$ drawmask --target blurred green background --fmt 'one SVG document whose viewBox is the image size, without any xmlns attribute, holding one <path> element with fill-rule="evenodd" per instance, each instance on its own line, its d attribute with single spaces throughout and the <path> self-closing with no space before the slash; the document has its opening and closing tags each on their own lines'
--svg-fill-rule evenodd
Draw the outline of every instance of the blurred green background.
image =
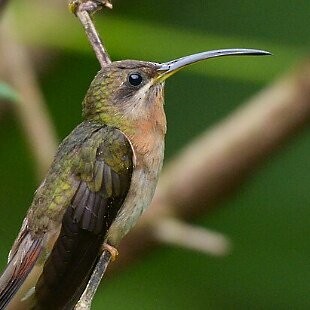
<svg viewBox="0 0 310 310">
<path fill-rule="evenodd" d="M 197 224 L 225 233 L 233 240 L 233 252 L 225 258 L 214 258 L 181 249 L 163 247 L 153 252 L 136 264 L 103 283 L 94 301 L 94 309 L 310 309 L 310 191 L 309 128 L 306 128 L 266 162 L 235 195 L 212 212 L 197 220 Z M 168 131 L 166 143 L 166 160 L 170 159 L 187 143 L 208 127 L 216 123 L 290 67 L 309 52 L 310 38 L 309 16 L 310 4 L 306 1 L 296 3 L 288 0 L 278 1 L 206 1 L 198 0 L 162 1 L 120 1 L 114 1 L 114 11 L 96 15 L 97 26 L 113 59 L 133 58 L 160 62 L 208 49 L 231 47 L 250 47 L 270 50 L 276 56 L 268 58 L 229 58 L 201 63 L 181 72 L 167 82 L 166 91 L 166 110 L 168 122 Z M 48 56 L 40 66 L 39 80 L 60 140 L 64 138 L 81 119 L 81 102 L 89 84 L 99 67 L 78 22 L 66 9 L 66 1 L 40 1 L 13 1 L 7 13 L 15 16 L 18 32 L 25 43 L 33 47 L 42 49 Z M 25 141 L 21 127 L 11 109 L 0 117 L 0 202 L 1 214 L 0 237 L 0 266 L 5 266 L 7 253 L 17 233 L 38 183 L 35 177 L 34 161 Z"/>
</svg>

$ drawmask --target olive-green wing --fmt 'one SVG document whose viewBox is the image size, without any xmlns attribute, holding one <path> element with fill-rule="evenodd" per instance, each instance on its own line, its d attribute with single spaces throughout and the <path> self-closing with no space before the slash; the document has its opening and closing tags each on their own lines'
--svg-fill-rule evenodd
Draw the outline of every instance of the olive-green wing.
<svg viewBox="0 0 310 310">
<path fill-rule="evenodd" d="M 73 177 L 79 183 L 70 205 L 64 214 L 60 233 L 51 253 L 44 266 L 42 275 L 39 279 L 35 289 L 36 295 L 37 309 L 71 309 L 77 302 L 85 288 L 92 272 L 100 255 L 100 250 L 108 230 L 122 205 L 129 190 L 133 166 L 132 162 L 133 154 L 130 144 L 127 139 L 120 131 L 108 127 L 104 127 L 96 132 L 82 145 L 77 158 L 73 164 Z"/>
</svg>

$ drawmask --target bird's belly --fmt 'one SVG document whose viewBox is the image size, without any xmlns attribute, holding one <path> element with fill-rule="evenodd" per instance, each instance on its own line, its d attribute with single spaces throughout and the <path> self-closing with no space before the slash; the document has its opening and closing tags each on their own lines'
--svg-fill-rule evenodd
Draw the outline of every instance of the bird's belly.
<svg viewBox="0 0 310 310">
<path fill-rule="evenodd" d="M 133 227 L 144 210 L 149 206 L 154 195 L 160 170 L 161 170 L 163 157 L 161 153 L 157 160 L 153 161 L 151 165 L 147 165 L 142 168 L 135 168 L 133 172 L 132 179 L 129 191 L 121 209 L 115 220 L 108 231 L 107 242 L 112 245 L 117 245 L 120 241 L 129 231 Z"/>
</svg>

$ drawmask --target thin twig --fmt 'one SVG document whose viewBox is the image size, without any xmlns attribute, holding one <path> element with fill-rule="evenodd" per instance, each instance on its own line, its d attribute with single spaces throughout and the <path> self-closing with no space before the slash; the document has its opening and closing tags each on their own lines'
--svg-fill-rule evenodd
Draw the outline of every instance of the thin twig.
<svg viewBox="0 0 310 310">
<path fill-rule="evenodd" d="M 95 1 L 74 1 L 70 2 L 69 6 L 79 19 L 82 24 L 84 28 L 89 41 L 92 47 L 101 66 L 103 67 L 111 63 L 111 61 L 102 41 L 99 36 L 91 19 L 90 14 L 92 14 L 99 10 L 104 6 L 112 9 L 112 3 L 108 0 L 103 0 L 99 1 L 93 0 Z M 86 310 L 91 308 L 91 304 L 98 287 L 105 273 L 111 259 L 111 255 L 109 251 L 104 250 L 91 276 L 86 288 L 83 293 L 79 301 L 75 307 L 75 310 Z"/>
<path fill-rule="evenodd" d="M 110 58 L 98 33 L 91 19 L 90 15 L 99 10 L 104 6 L 112 9 L 112 5 L 110 1 L 77 1 L 75 0 L 70 2 L 69 6 L 72 12 L 74 12 L 79 19 L 83 26 L 89 41 L 102 68 L 111 62 Z"/>
<path fill-rule="evenodd" d="M 84 292 L 79 301 L 75 307 L 75 310 L 87 310 L 91 308 L 91 304 L 98 287 L 105 272 L 111 260 L 111 254 L 108 250 L 104 250 L 94 270 L 90 280 Z"/>
</svg>

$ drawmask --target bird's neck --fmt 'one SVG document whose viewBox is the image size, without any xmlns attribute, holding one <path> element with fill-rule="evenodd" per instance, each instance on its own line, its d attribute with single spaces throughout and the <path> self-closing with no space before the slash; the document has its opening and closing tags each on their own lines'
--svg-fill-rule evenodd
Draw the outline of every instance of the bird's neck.
<svg viewBox="0 0 310 310">
<path fill-rule="evenodd" d="M 166 118 L 162 102 L 159 101 L 142 112 L 140 111 L 135 111 L 132 115 L 126 114 L 126 115 L 118 113 L 118 111 L 112 114 L 110 109 L 108 114 L 104 109 L 98 113 L 86 118 L 86 119 L 104 124 L 118 129 L 124 133 L 128 138 L 133 147 L 137 157 L 143 157 L 149 154 L 153 154 L 159 146 L 163 143 L 166 132 Z"/>
</svg>

